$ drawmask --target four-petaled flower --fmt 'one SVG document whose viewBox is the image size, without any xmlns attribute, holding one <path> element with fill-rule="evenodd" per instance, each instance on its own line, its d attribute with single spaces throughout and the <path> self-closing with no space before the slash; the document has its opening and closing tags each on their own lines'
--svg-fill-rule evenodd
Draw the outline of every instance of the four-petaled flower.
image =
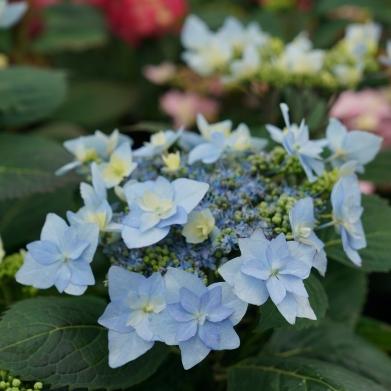
<svg viewBox="0 0 391 391">
<path fill-rule="evenodd" d="M 327 258 L 323 248 L 324 248 L 324 244 L 317 236 L 314 231 L 315 223 L 313 198 L 307 197 L 296 202 L 295 204 L 289 212 L 289 218 L 294 240 L 305 245 L 312 246 L 315 250 L 313 265 L 322 275 L 325 275 L 327 264 Z"/>
<path fill-rule="evenodd" d="M 138 182 L 129 182 L 124 189 L 130 212 L 123 220 L 122 237 L 128 248 L 140 248 L 154 244 L 166 237 L 170 230 L 171 226 L 177 224 L 182 225 L 187 223 L 188 215 L 199 203 L 207 192 L 209 185 L 205 183 L 183 178 L 176 179 L 171 183 L 163 177 L 159 177 L 156 181 Z"/>
<path fill-rule="evenodd" d="M 199 277 L 179 269 L 169 268 L 164 278 L 166 291 L 167 308 L 152 320 L 152 328 L 158 339 L 169 345 L 179 345 L 181 352 L 184 369 L 189 369 L 201 361 L 213 350 L 236 349 L 240 344 L 240 340 L 233 327 L 241 320 L 247 310 L 247 304 L 236 297 L 227 283 L 214 283 L 207 288 Z"/>
<path fill-rule="evenodd" d="M 365 248 L 367 243 L 361 220 L 363 209 L 361 205 L 361 194 L 357 178 L 354 176 L 347 176 L 339 179 L 339 181 L 334 185 L 331 196 L 331 201 L 333 209 L 333 220 L 337 230 L 340 233 L 344 250 L 349 259 L 357 266 L 361 266 L 361 258 L 357 250 Z"/>
<path fill-rule="evenodd" d="M 320 155 L 323 151 L 323 148 L 326 144 L 325 140 L 321 140 L 313 141 L 309 140 L 309 130 L 304 120 L 299 125 L 290 123 L 288 106 L 284 103 L 280 105 L 283 116 L 285 122 L 286 128 L 282 130 L 270 124 L 266 126 L 273 140 L 282 144 L 289 155 L 297 157 L 300 162 L 302 167 L 306 174 L 309 181 L 312 182 L 316 180 L 316 176 L 320 175 L 324 170 L 324 164 Z"/>
<path fill-rule="evenodd" d="M 222 276 L 233 288 L 235 294 L 245 302 L 256 305 L 262 305 L 270 297 L 280 312 L 289 323 L 294 324 L 297 317 L 305 317 L 311 319 L 317 319 L 308 301 L 308 295 L 303 282 L 309 275 L 314 251 L 308 246 L 302 246 L 295 242 L 287 242 L 283 233 L 268 242 L 261 230 L 257 230 L 250 238 L 239 240 L 239 247 L 241 251 L 241 256 L 227 262 L 219 268 L 219 272 Z M 300 257 L 296 256 L 300 252 Z"/>
<path fill-rule="evenodd" d="M 344 125 L 339 120 L 332 118 L 329 123 L 326 132 L 329 147 L 334 154 L 330 157 L 332 163 L 336 166 L 340 166 L 345 163 L 351 161 L 355 161 L 357 164 L 356 170 L 363 173 L 364 165 L 372 161 L 381 148 L 382 138 L 368 132 L 356 130 L 348 131 Z"/>
<path fill-rule="evenodd" d="M 134 151 L 134 156 L 138 158 L 150 158 L 157 155 L 160 155 L 168 150 L 181 136 L 182 132 L 181 130 L 177 131 L 168 130 L 166 131 L 161 131 L 154 134 L 150 137 L 150 141 L 145 143 L 145 145 Z"/>
<path fill-rule="evenodd" d="M 138 273 L 130 272 L 123 268 L 116 266 L 112 266 L 109 271 L 108 276 L 108 285 L 110 298 L 111 302 L 108 305 L 103 315 L 99 318 L 98 322 L 105 327 L 109 329 L 108 335 L 109 345 L 109 363 L 110 367 L 115 368 L 119 367 L 137 358 L 154 346 L 154 334 L 151 328 L 151 320 L 165 309 L 166 305 L 165 298 L 165 291 L 163 279 L 159 273 L 155 273 L 147 278 Z"/>
<path fill-rule="evenodd" d="M 99 230 L 96 224 L 81 224 L 68 226 L 65 221 L 55 214 L 49 214 L 47 217 L 41 233 L 41 240 L 33 242 L 27 245 L 28 252 L 25 257 L 23 266 L 19 270 L 16 275 L 16 280 L 20 283 L 42 289 L 46 289 L 54 285 L 60 293 L 64 292 L 73 295 L 80 295 L 84 293 L 89 285 L 94 285 L 95 281 L 90 264 L 93 259 L 98 243 Z"/>
<path fill-rule="evenodd" d="M 116 149 L 124 144 L 128 144 L 129 150 L 132 144 L 132 140 L 127 136 L 121 134 L 115 129 L 111 135 L 107 135 L 99 131 L 95 131 L 94 135 L 84 136 L 69 140 L 64 142 L 64 146 L 75 158 L 75 160 L 65 165 L 56 171 L 56 175 L 62 175 L 85 164 L 96 162 L 100 163 L 100 162 L 109 160 L 111 156 Z"/>
</svg>

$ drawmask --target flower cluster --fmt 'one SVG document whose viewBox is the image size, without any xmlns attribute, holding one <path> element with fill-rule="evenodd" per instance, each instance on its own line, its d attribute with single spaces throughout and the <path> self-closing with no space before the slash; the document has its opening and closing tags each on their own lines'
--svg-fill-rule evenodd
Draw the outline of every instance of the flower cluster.
<svg viewBox="0 0 391 391">
<path fill-rule="evenodd" d="M 306 32 L 301 33 L 291 42 L 285 45 L 281 40 L 263 31 L 259 25 L 254 22 L 245 27 L 236 19 L 231 17 L 227 19 L 219 30 L 213 33 L 199 17 L 192 15 L 187 18 L 182 31 L 182 43 L 185 49 L 182 57 L 185 62 L 193 71 L 202 76 L 218 75 L 223 83 L 233 86 L 244 82 L 253 81 L 265 82 L 273 85 L 292 84 L 318 86 L 333 89 L 349 86 L 355 86 L 363 77 L 366 71 L 372 71 L 377 69 L 378 65 L 376 57 L 381 30 L 377 24 L 372 23 L 348 25 L 345 35 L 333 48 L 326 50 L 315 49 Z"/>
<path fill-rule="evenodd" d="M 381 137 L 357 130 L 349 131 L 336 119 L 331 119 L 326 131 L 326 139 L 310 140 L 307 122 L 291 123 L 288 105 L 281 104 L 285 127 L 281 129 L 273 125 L 266 125 L 271 137 L 277 144 L 266 151 L 267 141 L 253 137 L 245 124 L 234 127 L 230 120 L 210 124 L 201 114 L 197 120 L 199 134 L 184 130 L 158 132 L 144 145 L 132 151 L 130 139 L 115 132 L 109 136 L 99 133 L 65 142 L 65 146 L 76 158 L 58 173 L 75 168 L 81 173 L 89 173 L 92 184 L 82 183 L 80 189 L 84 205 L 79 211 L 67 213 L 68 223 L 54 214 L 48 214 L 40 240 L 29 244 L 23 265 L 15 277 L 21 283 L 43 289 L 55 286 L 58 291 L 80 296 L 95 280 L 90 266 L 99 243 L 112 264 L 108 273 L 109 304 L 98 322 L 108 329 L 110 367 L 116 368 L 139 357 L 159 342 L 180 347 L 183 367 L 188 369 L 200 362 L 213 350 L 235 349 L 241 344 L 234 328 L 244 316 L 249 305 L 261 306 L 270 299 L 287 322 L 294 324 L 297 318 L 316 319 L 305 283 L 314 267 L 322 276 L 326 273 L 327 259 L 323 243 L 316 231 L 333 225 L 339 234 L 347 257 L 358 267 L 361 263 L 359 251 L 367 245 L 361 220 L 362 208 L 356 172 L 362 172 L 365 164 L 373 159 L 381 147 Z"/>
</svg>

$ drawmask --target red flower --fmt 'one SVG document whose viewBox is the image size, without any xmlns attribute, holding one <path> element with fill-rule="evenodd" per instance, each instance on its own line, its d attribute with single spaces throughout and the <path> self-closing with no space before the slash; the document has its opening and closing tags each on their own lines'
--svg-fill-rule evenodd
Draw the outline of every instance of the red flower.
<svg viewBox="0 0 391 391">
<path fill-rule="evenodd" d="M 187 7 L 186 0 L 94 0 L 92 1 L 103 9 L 113 32 L 119 37 L 132 44 L 136 44 L 144 38 L 159 36 L 167 32 L 176 30 L 180 21 L 187 12 Z"/>
</svg>

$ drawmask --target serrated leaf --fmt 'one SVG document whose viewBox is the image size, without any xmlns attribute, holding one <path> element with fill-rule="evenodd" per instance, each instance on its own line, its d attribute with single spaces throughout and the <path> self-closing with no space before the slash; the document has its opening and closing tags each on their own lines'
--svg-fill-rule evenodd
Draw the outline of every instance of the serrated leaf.
<svg viewBox="0 0 391 391">
<path fill-rule="evenodd" d="M 83 126 L 90 127 L 101 126 L 111 121 L 115 121 L 120 117 L 129 111 L 132 103 L 132 94 L 130 88 L 114 82 L 100 81 L 89 81 L 85 82 L 76 82 L 70 85 L 69 92 L 67 99 L 63 106 L 55 113 L 54 118 L 65 122 L 69 121 Z"/>
<path fill-rule="evenodd" d="M 228 391 L 259 391 L 263 390 L 284 391 L 290 390 L 313 391 L 386 391 L 386 388 L 378 385 L 374 382 L 344 368 L 318 360 L 299 357 L 284 358 L 280 357 L 261 356 L 260 357 L 247 360 L 229 369 L 228 374 Z"/>
<path fill-rule="evenodd" d="M 66 92 L 66 82 L 64 73 L 57 71 L 40 69 L 29 67 L 12 67 L 0 71 L 0 128 L 22 126 L 30 124 L 46 118 L 59 107 L 65 98 Z"/>
<path fill-rule="evenodd" d="M 144 380 L 155 372 L 167 355 L 167 351 L 162 344 L 157 346 L 140 358 L 118 369 L 108 368 L 107 330 L 97 324 L 97 319 L 105 309 L 105 302 L 101 299 L 90 297 L 68 298 L 48 297 L 25 300 L 14 305 L 5 314 L 0 322 L 0 367 L 29 381 L 39 379 L 53 388 L 67 386 L 71 389 L 85 388 L 90 390 L 101 389 L 110 390 L 128 388 Z"/>
<path fill-rule="evenodd" d="M 323 283 L 329 300 L 329 306 L 327 316 L 332 320 L 353 326 L 357 321 L 361 313 L 366 300 L 367 288 L 367 277 L 364 272 L 347 267 L 335 262 L 329 262 L 327 273 Z"/>
<path fill-rule="evenodd" d="M 298 329 L 316 326 L 320 320 L 324 318 L 328 305 L 328 299 L 323 287 L 319 281 L 315 276 L 311 275 L 308 279 L 304 281 L 309 297 L 310 304 L 317 317 L 316 321 L 303 318 L 297 318 L 294 326 L 293 327 Z M 274 304 L 269 299 L 268 302 L 260 308 L 260 321 L 256 331 L 263 332 L 272 328 L 292 328 L 279 312 Z"/>
<path fill-rule="evenodd" d="M 306 330 L 294 331 L 296 330 L 280 331 L 276 331 L 266 347 L 263 354 L 275 355 L 286 358 L 296 356 L 320 360 L 326 363 L 337 365 L 358 374 L 375 382 L 383 386 L 387 389 L 391 389 L 391 379 L 389 375 L 391 370 L 391 361 L 388 356 L 360 337 L 354 334 L 352 329 L 343 324 L 330 322 L 326 322 L 319 327 Z"/>
<path fill-rule="evenodd" d="M 390 223 L 391 219 L 391 208 L 386 200 L 376 196 L 366 196 L 363 200 L 364 213 L 363 214 L 363 223 L 367 241 L 367 247 L 359 252 L 363 261 L 361 270 L 368 271 L 372 271 L 385 272 L 391 270 L 391 227 Z M 341 240 L 334 230 L 330 229 L 322 233 L 322 237 L 328 257 L 341 262 L 351 267 L 355 267 L 353 263 L 347 258 L 343 250 Z"/>
<path fill-rule="evenodd" d="M 33 49 L 45 53 L 54 53 L 66 50 L 83 50 L 103 45 L 107 42 L 106 25 L 101 13 L 94 7 L 86 5 L 69 3 L 67 4 L 60 4 L 44 8 L 43 14 L 45 30 L 33 43 Z"/>
<path fill-rule="evenodd" d="M 11 199 L 18 198 L 37 193 L 45 193 L 70 184 L 75 182 L 75 177 L 71 175 L 59 177 L 53 173 L 60 167 L 71 160 L 71 157 L 60 144 L 46 139 L 32 136 L 3 134 L 0 137 L 0 201 Z"/>
</svg>

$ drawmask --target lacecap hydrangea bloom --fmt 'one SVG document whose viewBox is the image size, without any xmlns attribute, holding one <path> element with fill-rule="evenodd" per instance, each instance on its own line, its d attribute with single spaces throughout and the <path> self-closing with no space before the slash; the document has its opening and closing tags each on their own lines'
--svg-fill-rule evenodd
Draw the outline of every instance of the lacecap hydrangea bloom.
<svg viewBox="0 0 391 391">
<path fill-rule="evenodd" d="M 235 328 L 245 315 L 249 305 L 261 308 L 267 301 L 292 325 L 300 318 L 317 319 L 307 281 L 312 273 L 326 274 L 327 256 L 320 231 L 332 226 L 341 237 L 341 246 L 354 265 L 359 266 L 361 262 L 359 251 L 367 246 L 361 218 L 363 211 L 356 173 L 364 170 L 364 165 L 373 159 L 380 148 L 381 139 L 374 135 L 356 130 L 349 132 L 336 120 L 331 119 L 324 139 L 311 140 L 308 126 L 304 120 L 299 124 L 291 123 L 288 105 L 281 104 L 285 127 L 268 125 L 267 129 L 275 143 L 268 147 L 266 140 L 254 138 L 246 124 L 235 125 L 229 120 L 209 124 L 200 114 L 197 120 L 198 133 L 183 129 L 163 131 L 152 135 L 150 141 L 132 151 L 131 140 L 115 131 L 110 137 L 99 133 L 67 142 L 65 146 L 76 157 L 69 167 L 86 176 L 79 189 L 84 204 L 78 211 L 66 213 L 69 223 L 50 213 L 42 230 L 41 240 L 28 244 L 23 265 L 15 278 L 21 283 L 43 289 L 55 286 L 59 292 L 78 295 L 94 284 L 91 263 L 98 245 L 111 263 L 107 277 L 110 302 L 98 322 L 108 330 L 110 367 L 116 368 L 140 357 L 158 342 L 179 348 L 184 368 L 189 369 L 203 360 L 213 351 L 237 349 L 241 344 Z M 260 45 L 265 44 L 256 28 L 241 32 Z M 238 50 L 245 42 L 234 35 L 235 46 Z M 228 29 L 240 28 L 231 21 Z"/>
<path fill-rule="evenodd" d="M 332 89 L 337 89 L 348 86 L 352 87 L 358 84 L 363 78 L 366 72 L 376 71 L 379 67 L 377 56 L 381 32 L 380 26 L 372 22 L 348 25 L 344 37 L 329 50 L 315 49 L 307 33 L 302 32 L 290 42 L 286 44 L 279 39 L 263 31 L 260 25 L 254 22 L 245 26 L 238 20 L 232 17 L 227 18 L 221 27 L 216 31 L 211 31 L 204 21 L 194 15 L 189 15 L 182 29 L 182 43 L 184 50 L 182 57 L 187 66 L 202 77 L 217 76 L 225 84 L 234 85 L 259 81 L 278 86 L 283 85 L 308 85 Z M 387 59 L 382 59 L 383 63 L 387 63 Z"/>
</svg>

